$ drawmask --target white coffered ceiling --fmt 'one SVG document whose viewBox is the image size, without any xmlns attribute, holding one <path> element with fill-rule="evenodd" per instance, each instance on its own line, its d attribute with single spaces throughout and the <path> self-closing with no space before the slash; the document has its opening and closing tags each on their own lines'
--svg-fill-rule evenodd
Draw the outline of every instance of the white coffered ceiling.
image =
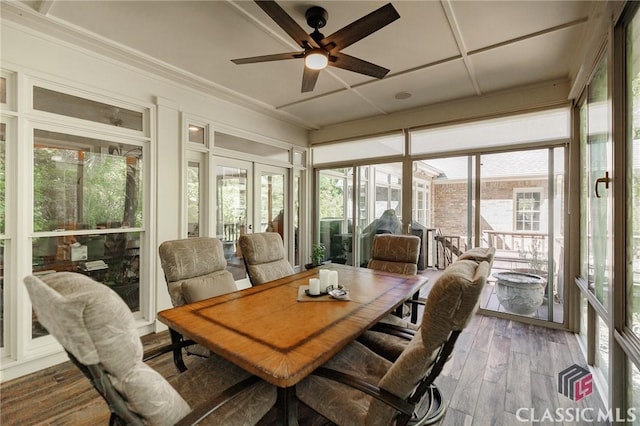
<svg viewBox="0 0 640 426">
<path fill-rule="evenodd" d="M 345 49 L 346 53 L 390 69 L 389 74 L 382 80 L 331 67 L 322 71 L 313 92 L 301 93 L 303 59 L 240 65 L 232 64 L 231 59 L 300 50 L 294 41 L 252 1 L 78 1 L 54 0 L 14 2 L 10 8 L 23 9 L 41 29 L 52 29 L 107 54 L 112 54 L 169 76 L 179 76 L 183 82 L 312 129 L 372 116 L 383 115 L 436 103 L 552 80 L 573 79 L 588 33 L 595 2 L 522 0 L 512 1 L 392 1 L 401 18 Z M 373 1 L 312 1 L 279 1 L 283 9 L 305 29 L 311 31 L 303 18 L 307 8 L 316 4 L 328 10 L 328 22 L 322 33 L 328 35 L 386 3 Z M 406 99 L 395 99 L 400 91 L 412 94 Z"/>
</svg>

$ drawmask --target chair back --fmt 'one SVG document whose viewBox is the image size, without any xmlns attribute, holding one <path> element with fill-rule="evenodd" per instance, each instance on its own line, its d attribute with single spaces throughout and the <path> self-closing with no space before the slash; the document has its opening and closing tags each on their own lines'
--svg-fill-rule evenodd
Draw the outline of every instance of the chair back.
<svg viewBox="0 0 640 426">
<path fill-rule="evenodd" d="M 496 249 L 495 247 L 487 247 L 489 248 L 481 247 L 474 247 L 462 253 L 457 259 L 464 260 L 473 260 L 477 262 L 481 262 L 485 261 L 488 262 L 490 267 L 492 266 L 495 257 Z"/>
<path fill-rule="evenodd" d="M 285 276 L 292 275 L 294 271 L 291 264 L 287 261 L 282 238 L 277 232 L 265 232 L 263 233 L 244 234 L 239 239 L 239 243 L 244 259 L 248 275 L 252 285 L 259 285 Z"/>
<path fill-rule="evenodd" d="M 191 411 L 189 405 L 171 385 L 158 373 L 143 363 L 143 349 L 133 315 L 127 305 L 113 290 L 81 274 L 69 272 L 61 272 L 39 276 L 29 276 L 24 279 L 37 319 L 60 343 L 70 355 L 73 360 L 89 378 L 114 412 L 120 411 L 116 416 L 128 424 L 139 418 L 146 424 L 174 424 Z"/>
<path fill-rule="evenodd" d="M 167 283 L 170 296 L 173 305 L 178 306 L 238 290 L 232 274 L 225 269 L 227 265 L 221 241 L 215 238 L 203 237 L 165 241 L 159 247 L 159 255 Z"/>
<path fill-rule="evenodd" d="M 480 297 L 490 270 L 489 262 L 480 263 L 470 260 L 459 260 L 446 269 L 436 282 L 428 295 L 420 329 L 409 343 L 406 348 L 379 382 L 381 388 L 413 403 L 420 401 L 441 371 L 453 350 L 457 337 L 466 326 L 479 307 Z M 396 412 L 383 403 L 373 399 L 367 415 L 369 419 L 392 419 Z"/>
<path fill-rule="evenodd" d="M 417 272 L 417 265 L 420 252 L 420 238 L 414 235 L 392 234 L 378 234 L 374 236 L 371 258 L 368 263 L 368 268 L 386 272 L 398 273 L 408 275 L 415 275 Z"/>
</svg>

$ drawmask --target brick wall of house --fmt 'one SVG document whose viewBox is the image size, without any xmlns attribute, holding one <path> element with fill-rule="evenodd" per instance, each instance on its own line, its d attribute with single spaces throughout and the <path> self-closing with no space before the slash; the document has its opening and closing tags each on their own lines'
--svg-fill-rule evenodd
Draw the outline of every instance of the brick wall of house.
<svg viewBox="0 0 640 426">
<path fill-rule="evenodd" d="M 547 204 L 545 198 L 547 191 L 547 179 L 524 179 L 522 180 L 507 180 L 485 181 L 481 184 L 482 212 L 481 220 L 483 229 L 494 229 L 506 231 L 513 231 L 513 205 L 514 189 L 529 188 L 540 188 L 542 192 L 542 211 L 544 216 Z M 466 182 L 440 182 L 434 179 L 432 187 L 433 226 L 440 229 L 444 235 L 454 235 L 467 236 L 467 209 L 468 191 Z"/>
</svg>

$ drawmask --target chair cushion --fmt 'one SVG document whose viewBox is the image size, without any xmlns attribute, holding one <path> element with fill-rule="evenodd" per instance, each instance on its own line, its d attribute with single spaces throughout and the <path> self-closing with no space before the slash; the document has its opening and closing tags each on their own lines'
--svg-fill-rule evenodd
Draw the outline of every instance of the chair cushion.
<svg viewBox="0 0 640 426">
<path fill-rule="evenodd" d="M 260 284 L 293 274 L 294 272 L 289 262 L 285 259 L 281 259 L 277 261 L 258 265 L 248 265 L 248 271 L 253 284 L 256 285 Z"/>
<path fill-rule="evenodd" d="M 278 233 L 272 232 L 263 232 L 265 233 L 247 234 L 241 236 L 239 241 L 243 255 L 249 265 L 254 265 L 273 262 L 286 258 L 282 239 Z"/>
<path fill-rule="evenodd" d="M 122 299 L 111 289 L 79 273 L 61 272 L 38 277 L 29 276 L 24 279 L 38 320 L 57 340 L 84 365 L 102 364 L 112 377 L 114 386 L 124 394 L 130 405 L 131 410 L 146 418 L 150 424 L 173 424 L 190 412 L 190 407 L 163 377 L 142 362 L 143 350 L 132 313 Z"/>
<path fill-rule="evenodd" d="M 340 425 L 391 424 L 391 420 L 395 415 L 395 410 L 387 406 L 379 414 L 379 418 L 373 418 L 368 414 L 370 406 L 375 399 L 353 388 L 322 377 L 311 375 L 305 379 L 296 386 L 296 394 L 303 402 L 333 422 Z M 353 342 L 331 359 L 324 366 L 331 369 L 354 375 L 370 383 L 376 384 L 391 366 L 391 362 L 377 355 L 358 342 Z"/>
<path fill-rule="evenodd" d="M 166 241 L 159 246 L 159 254 L 167 282 L 168 290 L 173 306 L 178 306 L 238 290 L 232 275 L 225 269 L 227 264 L 224 255 L 223 247 L 221 241 L 215 238 L 199 237 L 186 239 Z"/>
<path fill-rule="evenodd" d="M 253 285 L 257 285 L 293 274 L 294 270 L 286 258 L 282 239 L 278 233 L 272 232 L 263 232 L 265 233 L 248 234 L 242 235 L 239 240 L 240 247 L 247 265 L 247 271 Z"/>
<path fill-rule="evenodd" d="M 187 239 L 168 241 L 163 242 L 159 247 L 160 256 L 162 267 L 168 282 L 173 282 L 207 274 L 217 271 L 225 269 L 227 264 L 224 254 L 223 247 L 221 241 L 215 238 L 203 237 L 196 237 Z"/>
<path fill-rule="evenodd" d="M 198 360 L 200 362 L 191 362 L 187 371 L 181 374 L 176 375 L 169 381 L 179 393 L 195 407 L 208 404 L 212 396 L 249 377 L 251 375 L 241 368 L 213 353 L 209 358 Z M 244 391 L 232 400 L 220 407 L 200 424 L 232 426 L 255 425 L 275 404 L 277 391 L 275 387 L 262 380 Z"/>
<path fill-rule="evenodd" d="M 357 340 L 381 356 L 391 361 L 395 361 L 406 348 L 409 342 L 409 340 L 382 332 L 368 330 L 359 337 Z"/>
<path fill-rule="evenodd" d="M 182 295 L 187 303 L 191 303 L 205 299 L 232 292 L 238 290 L 233 277 L 229 271 L 221 270 L 204 276 L 191 278 L 181 282 Z"/>
<path fill-rule="evenodd" d="M 164 377 L 143 362 L 139 362 L 123 377 L 111 377 L 112 382 L 115 388 L 126 397 L 130 409 L 143 417 L 152 425 L 173 425 L 190 412 L 191 408 L 178 392 L 166 381 Z"/>
<path fill-rule="evenodd" d="M 477 262 L 487 261 L 491 264 L 495 255 L 495 248 L 492 247 L 488 248 L 479 247 L 475 247 L 468 250 L 461 254 L 458 259 L 461 260 L 473 260 Z"/>
<path fill-rule="evenodd" d="M 373 243 L 372 254 L 372 258 L 381 261 L 398 262 L 411 263 L 416 264 L 416 269 L 420 250 L 420 238 L 413 235 L 400 235 L 382 234 L 375 236 Z"/>
</svg>

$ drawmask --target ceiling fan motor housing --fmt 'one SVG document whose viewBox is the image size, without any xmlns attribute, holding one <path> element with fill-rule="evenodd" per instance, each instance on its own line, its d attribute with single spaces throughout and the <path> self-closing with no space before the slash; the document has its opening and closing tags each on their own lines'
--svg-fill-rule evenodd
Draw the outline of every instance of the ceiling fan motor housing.
<svg viewBox="0 0 640 426">
<path fill-rule="evenodd" d="M 313 6 L 306 11 L 305 15 L 306 21 L 308 25 L 316 30 L 325 26 L 328 18 L 328 13 L 324 8 L 317 6 Z"/>
</svg>

